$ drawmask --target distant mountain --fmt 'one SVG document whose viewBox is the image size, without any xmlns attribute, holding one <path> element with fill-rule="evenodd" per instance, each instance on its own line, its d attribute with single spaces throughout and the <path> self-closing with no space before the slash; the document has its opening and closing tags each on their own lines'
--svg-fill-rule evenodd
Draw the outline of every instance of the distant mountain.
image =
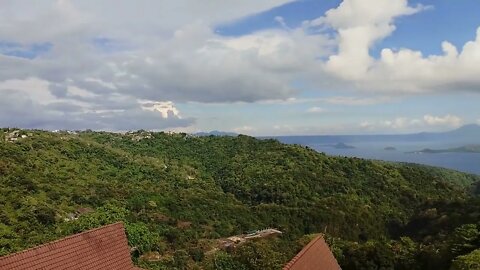
<svg viewBox="0 0 480 270">
<path fill-rule="evenodd" d="M 227 132 L 214 130 L 215 131 L 205 132 L 200 132 L 193 134 L 196 136 L 202 137 L 207 136 L 231 136 L 235 137 L 239 135 L 239 134 L 231 132 Z"/>
<path fill-rule="evenodd" d="M 448 132 L 443 133 L 443 136 L 456 138 L 459 139 L 470 141 L 477 141 L 477 143 L 480 139 L 480 125 L 474 124 L 469 124 Z"/>
<path fill-rule="evenodd" d="M 432 133 L 427 132 L 416 134 L 410 135 L 413 136 L 420 137 L 424 140 L 429 141 L 438 141 L 443 140 L 441 141 L 461 142 L 465 144 L 476 144 L 480 143 L 480 125 L 474 124 L 469 124 L 453 130 L 444 132 Z M 409 136 L 408 134 L 404 136 Z"/>
<path fill-rule="evenodd" d="M 438 153 L 453 153 L 451 152 L 460 153 L 480 153 L 480 145 L 468 145 L 460 147 L 445 149 L 431 149 L 427 148 L 419 151 L 415 151 L 412 153 L 429 153 L 433 154 Z"/>
<path fill-rule="evenodd" d="M 458 134 L 462 134 L 467 135 L 480 134 L 480 125 L 476 124 L 467 124 L 469 125 L 465 125 L 457 129 L 447 132 L 445 133 Z"/>
<path fill-rule="evenodd" d="M 400 141 L 405 142 L 422 142 L 445 141 L 458 142 L 462 144 L 480 144 L 480 125 L 474 124 L 466 125 L 454 130 L 445 132 L 425 132 L 410 134 L 400 134 L 378 135 L 326 135 L 292 136 L 283 136 L 273 137 L 284 143 L 308 145 L 315 144 L 334 144 L 342 142 L 342 143 L 369 142 L 396 142 Z"/>
</svg>

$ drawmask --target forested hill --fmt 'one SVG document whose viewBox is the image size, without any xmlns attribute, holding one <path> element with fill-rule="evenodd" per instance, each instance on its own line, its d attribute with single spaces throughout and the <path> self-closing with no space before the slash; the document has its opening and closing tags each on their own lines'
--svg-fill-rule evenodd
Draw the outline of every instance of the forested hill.
<svg viewBox="0 0 480 270">
<path fill-rule="evenodd" d="M 125 222 L 130 246 L 137 247 L 133 255 L 136 263 L 147 269 L 278 269 L 299 251 L 313 233 L 325 233 L 343 269 L 451 269 L 463 269 L 470 261 L 478 260 L 480 244 L 480 202 L 476 194 L 480 193 L 479 177 L 448 170 L 410 164 L 389 163 L 352 158 L 331 157 L 300 146 L 282 144 L 274 140 L 259 140 L 248 136 L 228 137 L 199 137 L 182 134 L 153 133 L 142 131 L 125 134 L 98 132 L 53 132 L 4 129 L 0 131 L 0 256 L 90 228 L 120 220 Z M 250 242 L 228 252 L 218 249 L 218 239 L 268 227 L 276 228 L 284 232 L 281 237 Z"/>
</svg>

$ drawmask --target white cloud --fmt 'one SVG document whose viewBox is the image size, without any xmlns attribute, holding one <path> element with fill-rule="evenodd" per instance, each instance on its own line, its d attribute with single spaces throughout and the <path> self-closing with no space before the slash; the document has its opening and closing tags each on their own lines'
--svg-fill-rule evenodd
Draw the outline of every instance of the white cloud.
<svg viewBox="0 0 480 270">
<path fill-rule="evenodd" d="M 476 91 L 480 85 L 480 78 L 476 76 L 477 68 L 480 63 L 480 29 L 479 27 L 476 39 L 465 44 L 460 52 L 450 42 L 445 42 L 441 45 L 445 54 L 441 55 L 423 56 L 421 52 L 407 49 L 402 49 L 398 51 L 394 51 L 390 49 L 382 49 L 381 58 L 369 67 L 369 72 L 364 74 L 364 80 L 357 82 L 363 87 L 367 87 L 379 90 L 385 90 L 390 91 L 395 90 L 399 93 L 418 93 L 436 91 L 458 91 L 463 90 Z"/>
<path fill-rule="evenodd" d="M 389 103 L 395 99 L 389 97 L 384 96 L 370 97 L 344 96 L 331 96 L 333 97 L 321 98 L 297 98 L 293 97 L 285 99 L 279 100 L 265 100 L 258 103 L 265 104 L 273 104 L 286 105 L 299 104 L 320 103 L 324 103 L 336 105 L 357 106 L 364 106 Z"/>
<path fill-rule="evenodd" d="M 3 0 L 0 12 L 0 37 L 4 40 L 23 44 L 50 43 L 54 46 L 49 53 L 31 61 L 0 56 L 0 67 L 9 66 L 0 79 L 25 79 L 32 76 L 40 78 L 61 87 L 65 87 L 65 80 L 71 79 L 74 86 L 94 92 L 110 91 L 127 92 L 141 99 L 159 100 L 213 102 L 253 101 L 291 98 L 297 93 L 290 83 L 300 78 L 314 82 L 320 90 L 346 88 L 377 92 L 386 90 L 388 94 L 413 93 L 446 89 L 463 89 L 477 91 L 480 85 L 480 78 L 476 75 L 480 60 L 480 28 L 474 41 L 469 42 L 460 50 L 447 42 L 443 42 L 444 55 L 424 56 L 420 52 L 407 49 L 393 50 L 385 47 L 378 60 L 368 54 L 372 46 L 394 32 L 396 18 L 410 15 L 425 10 L 423 6 L 410 6 L 407 0 L 345 0 L 336 8 L 329 10 L 324 16 L 306 23 L 298 29 L 289 29 L 282 18 L 275 18 L 284 28 L 279 30 L 267 30 L 240 37 L 226 38 L 214 33 L 213 26 L 286 3 L 292 0 L 240 1 L 207 0 L 202 2 L 187 0 L 161 2 L 148 0 L 135 1 L 51 0 L 32 5 L 29 0 Z M 326 34 L 311 35 L 313 29 L 329 26 L 338 32 L 337 38 L 332 39 Z M 332 46 L 336 46 L 338 53 L 333 53 Z M 135 23 L 125 18 L 135 18 Z"/>
<path fill-rule="evenodd" d="M 233 20 L 289 2 L 289 0 L 244 1 L 238 2 L 214 0 L 199 1 L 185 0 L 165 2 L 142 0 L 133 2 L 127 1 L 111 1 L 69 0 L 47 1 L 32 5 L 30 1 L 16 1 L 4 0 L 0 12 L 0 39 L 19 44 L 27 49 L 30 45 L 48 43 L 52 45 L 50 50 L 32 59 L 0 55 L 0 85 L 10 93 L 2 96 L 11 107 L 19 98 L 37 110 L 36 115 L 43 118 L 25 124 L 14 117 L 1 119 L 0 125 L 11 125 L 17 122 L 23 125 L 48 128 L 64 124 L 58 115 L 68 117 L 74 114 L 79 126 L 88 127 L 87 121 L 91 121 L 91 128 L 120 129 L 130 129 L 143 124 L 154 129 L 182 127 L 193 122 L 193 118 L 182 118 L 174 103 L 183 102 L 252 102 L 260 100 L 289 98 L 297 92 L 290 85 L 291 71 L 302 69 L 304 64 L 316 64 L 311 54 L 320 54 L 327 40 L 320 36 L 310 36 L 301 29 L 269 30 L 237 38 L 220 36 L 214 32 L 215 25 Z M 18 112 L 4 107 L 3 112 L 20 116 Z M 134 115 L 143 117 L 143 121 L 131 121 Z M 18 91 L 26 93 L 22 98 Z"/>
<path fill-rule="evenodd" d="M 330 124 L 326 123 L 319 126 L 312 126 L 302 125 L 302 123 L 297 123 L 295 124 L 279 124 L 272 126 L 274 127 L 267 126 L 257 129 L 256 135 L 263 136 L 268 136 L 277 135 L 275 136 L 292 135 L 294 136 L 299 135 L 321 135 L 344 134 L 351 134 L 352 128 L 352 124 L 346 124 L 338 123 Z"/>
<path fill-rule="evenodd" d="M 142 104 L 142 109 L 149 111 L 155 112 L 159 112 L 162 116 L 163 118 L 167 118 L 171 116 L 177 117 L 181 118 L 179 112 L 179 110 L 175 107 L 173 102 L 169 101 L 143 101 L 143 100 L 138 103 Z"/>
<path fill-rule="evenodd" d="M 362 129 L 371 131 L 382 130 L 409 131 L 425 125 L 418 119 L 410 119 L 406 117 L 397 117 L 390 120 L 383 120 L 375 122 L 367 121 L 361 122 L 359 126 Z"/>
<path fill-rule="evenodd" d="M 14 10 L 26 9 L 27 18 L 10 15 L 0 18 L 0 37 L 11 42 L 49 42 L 53 44 L 51 51 L 31 60 L 20 59 L 0 55 L 0 68 L 8 66 L 8 72 L 0 75 L 0 79 L 24 79 L 28 76 L 34 76 L 51 83 L 57 93 L 71 85 L 97 94 L 117 92 L 149 100 L 171 100 L 177 102 L 197 101 L 202 102 L 249 102 L 272 99 L 286 99 L 298 93 L 289 83 L 300 73 L 310 67 L 318 64 L 315 58 L 327 54 L 331 45 L 329 39 L 319 35 L 310 35 L 303 29 L 267 30 L 240 37 L 223 37 L 214 32 L 213 24 L 252 12 L 257 12 L 288 1 L 283 0 L 255 1 L 242 1 L 236 12 L 224 11 L 231 16 L 207 16 L 212 10 L 203 10 L 209 3 L 181 0 L 191 9 L 185 12 L 199 13 L 189 18 L 171 18 L 175 21 L 163 36 L 158 34 L 160 30 L 151 26 L 172 16 L 163 17 L 158 14 L 143 14 L 132 24 L 123 15 L 139 12 L 151 3 L 153 10 L 170 13 L 183 4 L 168 4 L 157 9 L 158 2 L 141 1 L 133 6 L 127 2 L 116 3 L 111 23 L 103 20 L 113 14 L 97 14 L 104 2 L 98 3 L 90 1 L 62 1 L 40 4 L 41 8 L 33 9 L 21 1 L 8 1 L 5 8 L 18 15 Z M 238 4 L 227 5 L 223 2 L 211 0 L 212 4 L 216 4 L 215 13 L 222 13 L 222 7 L 234 10 Z M 122 25 L 127 21 L 130 26 L 114 27 L 109 24 Z M 64 18 L 66 23 L 57 22 L 54 18 Z M 34 25 L 42 25 L 43 29 L 35 30 Z M 121 28 L 123 35 L 114 33 Z M 32 24 L 33 28 L 27 31 L 21 27 L 28 28 Z M 131 29 L 132 25 L 143 29 Z M 195 16 L 203 19 L 194 20 Z"/>
<path fill-rule="evenodd" d="M 134 36 L 140 44 L 147 40 L 151 40 L 160 35 L 169 35 L 174 31 L 193 22 L 202 22 L 210 26 L 220 23 L 225 23 L 252 14 L 261 12 L 292 1 L 293 0 L 248 0 L 240 1 L 206 0 L 202 1 L 190 0 L 161 1 L 149 0 L 139 0 L 135 1 L 123 0 L 46 0 L 33 4 L 28 0 L 2 0 L 0 12 L 0 36 L 7 40 L 14 40 L 22 43 L 27 42 L 43 42 L 67 36 L 82 36 L 87 35 L 92 38 L 102 36 L 113 37 L 117 39 L 129 39 Z"/>
<path fill-rule="evenodd" d="M 312 107 L 307 110 L 307 112 L 312 113 L 321 113 L 326 112 L 326 109 L 325 109 L 321 107 L 315 107 L 317 106 L 313 107 Z"/>
<path fill-rule="evenodd" d="M 368 121 L 364 121 L 362 122 L 361 122 L 359 126 L 360 126 L 360 128 L 367 130 L 368 130 L 372 129 L 375 125 L 372 123 Z"/>
<path fill-rule="evenodd" d="M 455 128 L 459 127 L 464 123 L 463 119 L 457 116 L 448 114 L 444 116 L 434 116 L 427 114 L 420 118 L 416 118 L 398 117 L 391 119 L 376 121 L 364 121 L 359 124 L 359 127 L 364 130 L 375 131 L 373 130 L 398 131 L 412 132 L 415 131 L 429 129 L 433 128 L 435 130 L 443 130 L 447 128 Z"/>
<path fill-rule="evenodd" d="M 49 81 L 41 80 L 37 78 L 28 78 L 24 80 L 18 80 L 16 79 L 0 82 L 0 94 L 9 91 L 14 91 L 19 94 L 21 93 L 22 95 L 29 96 L 39 104 L 47 104 L 57 99 L 54 97 L 49 90 Z"/>
<path fill-rule="evenodd" d="M 214 25 L 284 4 L 291 0 L 244 1 L 236 2 L 215 0 L 201 1 L 184 0 L 165 2 L 143 0 L 134 2 L 106 0 L 107 1 L 77 0 L 47 1 L 34 5 L 24 0 L 2 2 L 0 37 L 4 40 L 26 44 L 50 42 L 54 45 L 48 54 L 31 61 L 26 61 L 0 56 L 0 65 L 10 67 L 1 79 L 24 79 L 28 76 L 34 76 L 65 87 L 65 80 L 72 79 L 75 86 L 91 91 L 111 91 L 128 92 L 144 99 L 160 100 L 214 102 L 252 101 L 291 98 L 297 92 L 291 86 L 291 82 L 300 78 L 314 81 L 320 90 L 344 86 L 349 83 L 353 85 L 345 88 L 359 88 L 368 91 L 387 91 L 394 94 L 423 92 L 446 88 L 475 90 L 480 84 L 475 68 L 479 65 L 480 37 L 466 44 L 460 52 L 450 42 L 443 43 L 445 55 L 424 57 L 420 52 L 404 49 L 394 51 L 387 48 L 383 50 L 380 59 L 375 59 L 368 53 L 373 45 L 394 32 L 396 18 L 413 14 L 425 10 L 423 6 L 409 6 L 408 0 L 344 0 L 337 8 L 329 10 L 325 15 L 296 29 L 267 30 L 240 37 L 226 38 L 213 32 Z M 309 34 L 317 26 L 330 27 L 338 32 L 337 38 L 332 40 L 329 35 Z M 338 53 L 332 53 L 334 44 L 338 47 Z M 135 17 L 135 23 L 124 19 Z M 282 24 L 282 18 L 275 18 Z"/>
<path fill-rule="evenodd" d="M 407 49 L 393 50 L 386 47 L 377 60 L 369 54 L 373 46 L 394 32 L 396 18 L 410 15 L 425 10 L 424 6 L 410 6 L 407 0 L 344 0 L 339 7 L 331 10 L 318 19 L 305 23 L 297 29 L 290 29 L 282 18 L 275 18 L 282 28 L 261 31 L 238 37 L 225 37 L 214 31 L 216 26 L 287 3 L 294 0 L 235 1 L 215 0 L 198 1 L 192 0 L 164 1 L 142 0 L 137 1 L 117 0 L 48 0 L 35 3 L 25 0 L 0 0 L 0 40 L 15 43 L 24 51 L 36 44 L 51 44 L 51 49 L 32 59 L 0 55 L 0 90 L 5 108 L 2 112 L 21 113 L 11 108 L 15 101 L 35 109 L 35 126 L 59 126 L 60 116 L 65 114 L 84 126 L 89 122 L 97 127 L 113 128 L 131 128 L 127 121 L 138 114 L 153 123 L 147 126 L 182 128 L 195 120 L 187 117 L 182 118 L 175 104 L 191 102 L 216 103 L 243 102 L 265 102 L 289 104 L 318 102 L 337 105 L 364 106 L 390 102 L 390 95 L 463 90 L 479 91 L 480 85 L 478 70 L 480 63 L 480 27 L 475 39 L 458 48 L 447 42 L 442 43 L 443 55 L 425 56 L 420 52 Z M 317 91 L 344 89 L 368 91 L 368 96 L 354 97 L 342 96 L 308 99 L 294 98 L 300 91 L 294 87 L 294 82 L 304 83 Z M 365 127 L 380 126 L 400 129 L 428 121 L 438 126 L 459 124 L 453 115 L 442 122 L 446 117 L 430 116 L 427 120 L 395 119 L 380 123 L 363 123 Z M 321 30 L 328 27 L 338 32 L 334 38 Z M 14 119 L 4 117 L 1 123 L 15 123 Z"/>
<path fill-rule="evenodd" d="M 391 121 L 391 120 L 384 121 L 384 126 L 394 129 L 403 129 L 412 124 L 413 122 L 404 117 L 399 117 L 395 119 Z"/>
<path fill-rule="evenodd" d="M 68 94 L 72 96 L 76 96 L 86 98 L 91 98 L 99 96 L 95 94 L 84 89 L 74 86 L 68 86 L 67 89 Z"/>
<path fill-rule="evenodd" d="M 130 57 L 120 64 L 116 63 L 115 68 L 117 72 L 124 75 L 115 78 L 117 88 L 121 91 L 130 91 L 134 89 L 139 97 L 145 99 L 164 99 L 180 102 L 190 101 L 207 102 L 249 102 L 273 99 L 285 99 L 294 95 L 297 91 L 289 85 L 294 78 L 296 72 L 316 63 L 311 54 L 321 52 L 321 44 L 328 43 L 322 36 L 308 36 L 305 32 L 301 31 L 292 34 L 285 31 L 271 30 L 235 38 L 228 38 L 215 35 L 206 25 L 190 25 L 172 38 L 163 42 L 156 48 L 141 53 L 140 57 Z"/>
<path fill-rule="evenodd" d="M 49 87 L 49 82 L 35 78 L 31 78 L 24 80 L 8 80 L 0 83 L 0 126 L 6 126 L 26 128 L 61 129 L 89 129 L 112 130 L 149 129 L 160 130 L 169 127 L 181 127 L 191 125 L 195 119 L 180 117 L 180 113 L 172 102 L 165 102 L 153 101 L 148 104 L 138 100 L 134 97 L 115 93 L 111 94 L 97 95 L 75 86 L 68 86 L 64 94 L 57 96 L 51 94 Z"/>
<path fill-rule="evenodd" d="M 396 17 L 414 14 L 422 9 L 421 5 L 415 8 L 409 6 L 407 0 L 344 0 L 339 7 L 327 11 L 325 17 L 318 20 L 318 22 L 327 24 L 338 31 L 338 54 L 330 56 L 326 64 L 326 69 L 346 79 L 352 79 L 357 80 L 363 77 L 374 60 L 369 53 L 369 49 L 374 43 L 391 34 L 396 29 L 392 22 Z"/>
<path fill-rule="evenodd" d="M 297 134 L 307 134 L 303 132 L 299 129 L 300 128 L 287 124 L 277 124 L 273 126 L 273 131 L 270 132 L 270 134 L 279 135 L 287 135 L 287 134 L 291 135 L 296 133 Z"/>
<path fill-rule="evenodd" d="M 251 126 L 242 126 L 240 127 L 235 128 L 232 130 L 236 133 L 241 134 L 251 134 L 251 133 L 256 131 L 256 128 L 255 128 Z"/>
<path fill-rule="evenodd" d="M 395 29 L 395 19 L 399 17 L 414 14 L 427 8 L 423 6 L 410 7 L 407 0 L 344 0 L 340 6 L 327 12 L 325 16 L 311 22 L 309 26 L 322 25 L 327 25 L 338 32 L 338 53 L 331 55 L 325 65 L 323 69 L 345 83 L 350 83 L 352 89 L 359 89 L 370 92 L 386 92 L 394 95 L 405 94 L 413 94 L 438 91 L 456 91 L 461 90 L 478 91 L 480 87 L 480 77 L 476 75 L 480 64 L 480 27 L 477 31 L 475 39 L 464 44 L 463 48 L 460 50 L 450 43 L 446 41 L 441 44 L 444 54 L 425 56 L 421 52 L 403 48 L 399 50 L 384 48 L 381 52 L 380 58 L 376 59 L 370 54 L 370 50 L 377 43 L 393 33 Z"/>
<path fill-rule="evenodd" d="M 336 97 L 332 97 L 324 99 L 327 103 L 338 105 L 359 106 L 373 105 L 377 104 L 386 103 L 392 100 L 388 97 L 379 97 L 363 98 L 344 96 L 334 96 Z"/>
<path fill-rule="evenodd" d="M 443 116 L 439 116 L 425 115 L 423 118 L 424 122 L 428 125 L 433 126 L 441 126 L 458 127 L 462 125 L 463 123 L 463 119 L 457 116 L 448 114 L 448 115 Z"/>
</svg>

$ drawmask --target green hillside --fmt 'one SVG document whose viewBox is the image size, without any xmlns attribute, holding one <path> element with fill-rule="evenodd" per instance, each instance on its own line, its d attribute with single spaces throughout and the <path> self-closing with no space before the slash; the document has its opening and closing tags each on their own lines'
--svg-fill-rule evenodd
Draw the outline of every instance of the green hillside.
<svg viewBox="0 0 480 270">
<path fill-rule="evenodd" d="M 479 258 L 475 250 L 480 248 L 480 201 L 475 194 L 480 193 L 479 177 L 431 167 L 373 161 L 355 158 L 330 157 L 301 146 L 285 145 L 273 140 L 259 140 L 248 136 L 228 137 L 194 137 L 184 134 L 153 133 L 141 131 L 124 135 L 104 132 L 56 133 L 40 131 L 20 131 L 12 142 L 12 130 L 2 129 L 0 133 L 0 255 L 4 255 L 90 228 L 120 220 L 125 222 L 130 245 L 137 248 L 132 255 L 137 264 L 146 269 L 278 269 L 296 254 L 314 233 L 325 233 L 343 269 L 449 269 L 454 260 L 453 269 L 463 269 L 463 259 Z M 250 242 L 232 251 L 217 250 L 218 239 L 268 227 L 280 229 L 284 234 L 280 237 Z"/>
</svg>

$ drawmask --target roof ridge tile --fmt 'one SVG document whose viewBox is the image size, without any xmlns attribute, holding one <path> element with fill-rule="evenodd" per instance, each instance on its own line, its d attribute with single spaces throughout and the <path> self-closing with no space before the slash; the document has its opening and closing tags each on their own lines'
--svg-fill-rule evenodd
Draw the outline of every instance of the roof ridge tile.
<svg viewBox="0 0 480 270">
<path fill-rule="evenodd" d="M 326 242 L 325 242 L 323 234 L 320 234 L 312 240 L 294 257 L 283 267 L 283 270 L 308 270 L 312 269 L 333 270 L 337 270 L 341 269 Z"/>
<path fill-rule="evenodd" d="M 127 240 L 123 223 L 119 222 L 89 230 L 44 244 L 2 257 L 0 257 L 0 268 L 14 270 L 49 269 L 90 269 L 94 270 L 105 269 L 109 269 L 130 270 L 135 269 L 130 256 L 130 251 Z"/>
</svg>

